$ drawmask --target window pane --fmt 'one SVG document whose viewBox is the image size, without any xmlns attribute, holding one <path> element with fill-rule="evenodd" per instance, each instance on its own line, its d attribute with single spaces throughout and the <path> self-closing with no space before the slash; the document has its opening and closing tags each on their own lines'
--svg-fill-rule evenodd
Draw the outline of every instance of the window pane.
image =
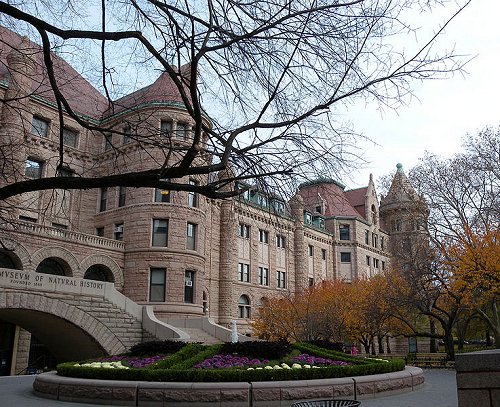
<svg viewBox="0 0 500 407">
<path fill-rule="evenodd" d="M 126 187 L 120 186 L 119 188 L 118 207 L 122 207 L 125 206 L 126 196 Z"/>
<path fill-rule="evenodd" d="M 339 229 L 340 233 L 340 240 L 350 240 L 350 229 L 349 225 L 340 225 Z"/>
<path fill-rule="evenodd" d="M 163 268 L 150 268 L 150 301 L 158 301 L 162 302 L 165 301 L 165 290 L 166 270 Z"/>
<path fill-rule="evenodd" d="M 32 134 L 43 137 L 47 137 L 48 133 L 48 130 L 49 122 L 43 119 L 35 117 L 33 117 L 32 123 L 31 134 Z"/>
<path fill-rule="evenodd" d="M 190 250 L 196 250 L 196 233 L 197 225 L 188 222 L 187 227 L 187 235 L 186 248 Z"/>
<path fill-rule="evenodd" d="M 351 253 L 349 252 L 341 252 L 341 262 L 351 262 Z"/>
<path fill-rule="evenodd" d="M 172 122 L 170 121 L 166 121 L 162 120 L 161 123 L 161 135 L 165 137 L 170 137 L 172 132 Z"/>
<path fill-rule="evenodd" d="M 168 238 L 168 220 L 158 219 L 154 219 L 153 222 L 152 245 L 158 247 L 167 247 Z"/>
<path fill-rule="evenodd" d="M 194 301 L 194 272 L 192 271 L 186 271 L 185 274 L 185 281 L 184 298 L 184 302 L 189 303 L 193 303 Z"/>
<path fill-rule="evenodd" d="M 30 178 L 35 179 L 41 178 L 42 174 L 42 170 L 43 164 L 42 162 L 30 159 L 27 159 L 25 165 L 25 175 Z"/>
<path fill-rule="evenodd" d="M 76 147 L 77 145 L 77 137 L 78 133 L 77 132 L 67 128 L 63 128 L 63 144 L 72 147 Z"/>
</svg>

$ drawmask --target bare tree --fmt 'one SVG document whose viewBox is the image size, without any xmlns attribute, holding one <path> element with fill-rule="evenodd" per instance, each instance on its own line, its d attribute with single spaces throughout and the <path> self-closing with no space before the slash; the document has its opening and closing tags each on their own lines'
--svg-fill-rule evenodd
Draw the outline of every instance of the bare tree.
<svg viewBox="0 0 500 407">
<path fill-rule="evenodd" d="M 225 187 L 230 181 L 264 178 L 268 184 L 283 184 L 288 180 L 300 181 L 318 174 L 332 175 L 357 158 L 354 147 L 356 135 L 336 114 L 336 106 L 351 103 L 358 98 L 373 100 L 385 106 L 396 107 L 411 94 L 412 81 L 445 76 L 462 68 L 464 61 L 452 52 L 439 55 L 434 52 L 433 44 L 449 22 L 468 2 L 450 13 L 451 17 L 425 41 L 411 48 L 409 40 L 416 32 L 405 19 L 408 10 L 430 8 L 442 1 L 421 0 L 285 1 L 212 1 L 202 2 L 149 0 L 124 2 L 104 2 L 94 9 L 81 2 L 31 0 L 23 2 L 0 2 L 3 24 L 40 44 L 38 51 L 32 47 L 28 58 L 39 67 L 34 70 L 45 79 L 31 86 L 53 101 L 59 113 L 59 144 L 54 159 L 55 175 L 39 179 L 11 177 L 0 187 L 0 199 L 4 200 L 22 193 L 47 189 L 83 189 L 114 186 L 147 187 L 194 191 L 213 198 L 227 197 L 237 193 Z M 138 113 L 123 126 L 110 125 L 111 120 L 128 106 L 127 96 L 160 69 L 174 86 L 175 96 L 193 124 L 193 131 L 189 142 L 179 146 L 152 124 L 147 112 Z M 96 140 L 104 131 L 116 153 L 116 164 L 111 171 L 94 166 L 90 169 L 71 168 L 77 177 L 63 173 L 72 160 L 63 148 L 65 124 L 70 120 L 85 128 Z M 72 79 L 61 80 L 62 64 L 59 55 L 65 55 L 98 86 L 106 100 L 99 119 L 81 114 L 76 97 L 70 92 Z M 132 138 L 143 152 L 148 165 L 140 170 L 122 164 L 127 158 L 113 145 L 116 136 Z M 21 95 L 17 98 L 3 97 L 3 103 L 15 111 L 21 99 L 31 95 Z M 192 185 L 181 179 L 187 176 L 202 176 L 202 182 Z M 206 176 L 226 170 L 224 179 Z M 51 89 L 39 89 L 48 83 Z"/>
</svg>

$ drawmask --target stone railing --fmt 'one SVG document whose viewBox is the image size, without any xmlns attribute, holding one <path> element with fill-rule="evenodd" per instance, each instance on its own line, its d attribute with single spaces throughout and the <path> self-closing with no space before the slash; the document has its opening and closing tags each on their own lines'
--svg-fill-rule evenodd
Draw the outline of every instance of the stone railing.
<svg viewBox="0 0 500 407">
<path fill-rule="evenodd" d="M 29 222 L 18 221 L 10 223 L 10 229 L 20 232 L 24 232 L 41 236 L 46 236 L 71 242 L 102 248 L 107 248 L 115 250 L 124 250 L 125 245 L 124 242 L 116 240 L 78 232 L 71 231 L 65 229 L 47 226 Z"/>
</svg>

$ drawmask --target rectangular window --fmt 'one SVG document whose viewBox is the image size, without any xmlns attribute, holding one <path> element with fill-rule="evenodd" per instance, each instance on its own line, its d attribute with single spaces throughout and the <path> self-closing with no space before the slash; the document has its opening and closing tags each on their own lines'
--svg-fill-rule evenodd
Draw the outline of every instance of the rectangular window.
<svg viewBox="0 0 500 407">
<path fill-rule="evenodd" d="M 188 191 L 188 206 L 191 207 L 197 207 L 198 205 L 198 197 L 196 192 L 192 191 Z M 198 182 L 194 180 L 189 180 L 189 185 L 193 185 L 194 186 L 198 185 Z"/>
<path fill-rule="evenodd" d="M 166 282 L 166 268 L 150 268 L 150 280 L 149 301 L 154 302 L 165 302 Z"/>
<path fill-rule="evenodd" d="M 366 262 L 367 266 L 370 266 L 371 262 L 371 260 L 370 256 L 366 256 Z"/>
<path fill-rule="evenodd" d="M 241 263 L 239 263 L 238 266 L 238 281 L 245 282 L 250 282 L 250 268 L 249 264 Z"/>
<path fill-rule="evenodd" d="M 32 159 L 27 159 L 25 163 L 25 176 L 32 179 L 38 179 L 42 177 L 43 163 L 43 162 L 38 160 Z"/>
<path fill-rule="evenodd" d="M 382 236 L 380 241 L 381 243 L 381 250 L 384 250 L 385 248 L 384 236 L 383 238 Z"/>
<path fill-rule="evenodd" d="M 250 237 L 250 226 L 245 224 L 240 223 L 239 226 L 239 237 L 246 238 L 244 239 L 249 239 Z"/>
<path fill-rule="evenodd" d="M 185 279 L 184 298 L 184 302 L 187 303 L 194 303 L 194 280 L 195 272 L 193 271 L 185 271 Z"/>
<path fill-rule="evenodd" d="M 378 235 L 374 233 L 372 233 L 372 243 L 373 247 L 377 248 L 378 246 Z"/>
<path fill-rule="evenodd" d="M 124 236 L 124 224 L 122 223 L 118 223 L 120 224 L 115 224 L 114 231 L 114 236 L 115 240 L 117 240 L 122 241 Z"/>
<path fill-rule="evenodd" d="M 326 261 L 327 254 L 325 249 L 323 249 L 321 250 L 322 256 L 322 260 L 325 261 Z"/>
<path fill-rule="evenodd" d="M 368 246 L 369 242 L 369 231 L 367 230 L 365 230 L 365 244 L 367 244 Z"/>
<path fill-rule="evenodd" d="M 308 254 L 311 258 L 314 254 L 314 247 L 312 245 L 308 245 Z"/>
<path fill-rule="evenodd" d="M 269 232 L 265 230 L 259 229 L 259 242 L 263 243 L 268 244 L 269 240 Z"/>
<path fill-rule="evenodd" d="M 37 223 L 37 219 L 35 218 L 30 217 L 21 215 L 19 216 L 19 220 L 27 222 Z"/>
<path fill-rule="evenodd" d="M 126 198 L 126 187 L 122 186 L 119 187 L 118 200 L 118 207 L 122 207 L 125 206 Z"/>
<path fill-rule="evenodd" d="M 310 277 L 308 279 L 308 283 L 310 287 L 314 286 L 314 278 Z"/>
<path fill-rule="evenodd" d="M 131 127 L 129 126 L 125 126 L 123 129 L 123 143 L 124 145 L 130 143 L 131 139 Z"/>
<path fill-rule="evenodd" d="M 104 237 L 104 227 L 97 227 L 96 230 L 96 235 L 100 237 Z"/>
<path fill-rule="evenodd" d="M 63 224 L 58 223 L 54 223 L 53 221 L 52 226 L 59 229 L 68 229 L 68 226 Z"/>
<path fill-rule="evenodd" d="M 75 148 L 77 147 L 78 136 L 78 132 L 68 128 L 63 128 L 63 143 L 64 145 L 69 146 Z"/>
<path fill-rule="evenodd" d="M 189 139 L 189 129 L 187 124 L 178 122 L 176 126 L 176 138 L 180 139 L 185 140 Z"/>
<path fill-rule="evenodd" d="M 307 212 L 305 212 L 304 215 L 304 223 L 307 225 L 311 225 L 313 220 L 312 215 L 311 213 Z"/>
<path fill-rule="evenodd" d="M 104 135 L 105 144 L 104 146 L 104 150 L 107 151 L 113 148 L 112 141 L 112 136 L 111 134 L 108 134 Z"/>
<path fill-rule="evenodd" d="M 170 121 L 162 120 L 161 123 L 161 136 L 164 137 L 170 138 L 172 133 L 172 122 Z"/>
<path fill-rule="evenodd" d="M 277 288 L 286 288 L 286 272 L 284 271 L 277 271 L 276 274 L 277 284 Z"/>
<path fill-rule="evenodd" d="M 340 253 L 341 257 L 341 262 L 344 263 L 350 263 L 351 261 L 351 253 L 349 252 L 342 252 Z"/>
<path fill-rule="evenodd" d="M 379 267 L 379 259 L 374 259 L 374 267 L 378 269 Z"/>
<path fill-rule="evenodd" d="M 383 261 L 381 262 L 382 270 L 385 270 L 385 261 Z"/>
<path fill-rule="evenodd" d="M 350 240 L 350 226 L 345 224 L 339 226 L 340 238 L 340 240 Z"/>
<path fill-rule="evenodd" d="M 157 247 L 166 247 L 168 244 L 168 219 L 153 219 L 152 234 L 152 246 Z"/>
<path fill-rule="evenodd" d="M 285 236 L 281 235 L 276 235 L 276 246 L 279 248 L 285 248 Z"/>
<path fill-rule="evenodd" d="M 107 194 L 108 188 L 106 187 L 100 189 L 100 193 L 99 210 L 101 212 L 106 210 L 107 206 Z"/>
<path fill-rule="evenodd" d="M 261 285 L 268 286 L 269 284 L 269 272 L 268 268 L 263 267 L 259 267 L 258 270 L 258 284 Z"/>
<path fill-rule="evenodd" d="M 187 232 L 186 249 L 192 250 L 196 250 L 196 245 L 197 225 L 192 223 L 187 223 Z"/>
<path fill-rule="evenodd" d="M 171 202 L 171 196 L 172 194 L 170 190 L 161 189 L 159 188 L 155 188 L 155 202 L 160 202 L 167 203 Z M 170 179 L 160 179 L 160 181 L 170 182 Z"/>
<path fill-rule="evenodd" d="M 31 134 L 42 137 L 48 137 L 49 121 L 46 120 L 38 117 L 37 117 L 34 116 L 32 121 Z"/>
</svg>

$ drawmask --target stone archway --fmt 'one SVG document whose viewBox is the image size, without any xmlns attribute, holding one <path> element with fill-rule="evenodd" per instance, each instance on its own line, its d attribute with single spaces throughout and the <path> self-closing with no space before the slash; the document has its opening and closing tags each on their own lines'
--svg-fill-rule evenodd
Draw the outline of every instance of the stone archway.
<svg viewBox="0 0 500 407">
<path fill-rule="evenodd" d="M 56 246 L 42 248 L 35 252 L 31 258 L 30 270 L 26 271 L 35 271 L 39 264 L 44 260 L 50 258 L 56 259 L 60 259 L 64 261 L 67 274 L 66 275 L 70 277 L 74 276 L 78 272 L 79 268 L 79 263 L 75 256 L 68 250 L 62 247 Z"/>
<path fill-rule="evenodd" d="M 10 238 L 2 237 L 2 242 L 6 249 L 2 249 L 13 261 L 16 269 L 23 270 L 27 268 L 30 262 L 30 256 L 27 250 L 22 244 L 15 240 Z"/>
<path fill-rule="evenodd" d="M 95 254 L 87 257 L 82 261 L 80 265 L 78 274 L 75 274 L 75 277 L 84 278 L 85 272 L 91 267 L 95 265 L 101 265 L 107 268 L 113 276 L 113 280 L 110 282 L 114 282 L 116 289 L 121 291 L 123 287 L 123 273 L 120 267 L 111 257 L 99 254 Z"/>
<path fill-rule="evenodd" d="M 110 354 L 118 354 L 126 351 L 127 347 L 108 326 L 89 313 L 81 309 L 73 296 L 68 297 L 67 301 L 60 298 L 53 298 L 35 293 L 9 291 L 9 295 L 2 295 L 0 289 L 0 319 L 20 326 L 32 333 L 47 345 L 52 353 L 60 360 L 77 360 Z"/>
</svg>

